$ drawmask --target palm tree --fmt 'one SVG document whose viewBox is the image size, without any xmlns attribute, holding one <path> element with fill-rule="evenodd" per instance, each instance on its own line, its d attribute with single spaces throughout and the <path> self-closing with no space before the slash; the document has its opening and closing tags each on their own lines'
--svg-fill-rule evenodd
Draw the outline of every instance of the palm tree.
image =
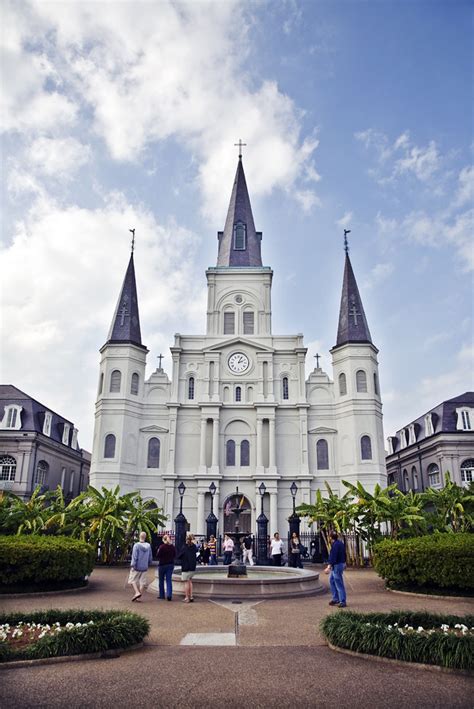
<svg viewBox="0 0 474 709">
<path fill-rule="evenodd" d="M 124 542 L 121 556 L 121 560 L 124 559 L 138 531 L 142 531 L 146 532 L 149 538 L 156 533 L 158 526 L 164 527 L 167 518 L 163 515 L 153 499 L 144 500 L 138 492 L 134 492 L 124 496 L 124 500 L 126 504 L 126 524 L 124 532 Z"/>
<path fill-rule="evenodd" d="M 440 490 L 429 488 L 422 494 L 422 498 L 425 504 L 425 508 L 431 505 L 434 506 L 441 528 L 447 531 L 459 532 L 466 531 L 474 527 L 474 490 L 472 485 L 468 488 L 464 488 L 451 481 L 450 473 L 446 471 L 445 478 L 445 486 Z"/>
</svg>

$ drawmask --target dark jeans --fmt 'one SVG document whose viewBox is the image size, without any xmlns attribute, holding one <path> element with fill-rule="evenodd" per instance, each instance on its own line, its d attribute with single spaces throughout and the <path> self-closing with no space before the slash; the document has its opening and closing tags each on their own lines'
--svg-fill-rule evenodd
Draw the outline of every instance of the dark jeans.
<svg viewBox="0 0 474 709">
<path fill-rule="evenodd" d="M 230 564 L 232 560 L 232 551 L 225 551 L 224 554 L 223 564 L 226 565 Z"/>
<path fill-rule="evenodd" d="M 167 598 L 172 598 L 172 575 L 174 567 L 174 563 L 170 563 L 172 564 L 159 565 L 158 569 L 159 587 L 159 598 L 165 598 L 165 579 L 166 583 Z"/>
<path fill-rule="evenodd" d="M 210 560 L 210 565 L 218 565 L 217 556 L 218 555 L 212 555 L 211 553 Z"/>
<path fill-rule="evenodd" d="M 301 555 L 298 551 L 298 553 L 290 552 L 289 557 L 289 566 L 293 568 L 303 568 L 303 566 L 301 560 Z"/>
<path fill-rule="evenodd" d="M 282 554 L 275 554 L 277 555 L 272 555 L 273 565 L 276 566 L 281 566 Z"/>
</svg>

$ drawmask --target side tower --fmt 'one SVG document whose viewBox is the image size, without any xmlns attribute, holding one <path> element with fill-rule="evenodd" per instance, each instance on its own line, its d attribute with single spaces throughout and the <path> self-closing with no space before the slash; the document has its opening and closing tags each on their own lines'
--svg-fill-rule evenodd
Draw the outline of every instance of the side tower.
<svg viewBox="0 0 474 709">
<path fill-rule="evenodd" d="M 336 346 L 331 349 L 335 391 L 335 410 L 338 430 L 339 476 L 355 484 L 358 480 L 369 489 L 373 489 L 376 483 L 386 486 L 386 475 L 382 417 L 382 404 L 380 395 L 377 350 L 373 343 L 349 256 L 349 249 L 345 238 L 345 263 Z M 346 491 L 341 484 L 341 492 Z"/>
<path fill-rule="evenodd" d="M 90 480 L 92 485 L 99 488 L 103 485 L 110 488 L 118 484 L 124 493 L 137 489 L 136 477 L 139 471 L 139 436 L 140 416 L 142 411 L 147 348 L 142 344 L 133 254 L 133 248 L 107 339 L 100 351 L 101 356 L 98 393 L 95 410 L 95 421 Z"/>
</svg>

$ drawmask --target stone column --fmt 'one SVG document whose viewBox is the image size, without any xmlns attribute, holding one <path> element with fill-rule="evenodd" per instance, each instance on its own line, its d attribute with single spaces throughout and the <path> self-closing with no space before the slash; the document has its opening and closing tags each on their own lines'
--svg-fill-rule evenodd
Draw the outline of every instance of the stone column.
<svg viewBox="0 0 474 709">
<path fill-rule="evenodd" d="M 170 409 L 169 429 L 168 448 L 168 455 L 167 470 L 168 474 L 174 474 L 175 470 L 175 457 L 176 439 L 177 417 L 177 409 L 178 408 L 174 407 Z"/>
<path fill-rule="evenodd" d="M 212 449 L 212 462 L 211 464 L 213 468 L 219 468 L 219 419 L 214 417 L 213 422 L 213 426 Z"/>
<path fill-rule="evenodd" d="M 204 506 L 205 496 L 205 492 L 198 491 L 197 496 L 197 509 L 196 532 L 199 536 L 205 534 Z"/>
<path fill-rule="evenodd" d="M 276 449 L 275 426 L 275 419 L 270 417 L 269 422 L 269 465 L 270 469 L 274 469 L 276 465 Z"/>
<path fill-rule="evenodd" d="M 261 418 L 257 418 L 257 425 L 256 448 L 256 464 L 257 472 L 263 472 L 263 449 L 262 451 L 263 443 L 262 437 L 263 429 L 263 421 Z"/>
<path fill-rule="evenodd" d="M 205 470 L 206 466 L 206 435 L 207 419 L 202 417 L 201 421 L 201 425 L 200 448 L 200 471 Z"/>
<path fill-rule="evenodd" d="M 278 512 L 277 491 L 273 492 L 270 492 L 270 537 L 278 530 Z"/>
</svg>

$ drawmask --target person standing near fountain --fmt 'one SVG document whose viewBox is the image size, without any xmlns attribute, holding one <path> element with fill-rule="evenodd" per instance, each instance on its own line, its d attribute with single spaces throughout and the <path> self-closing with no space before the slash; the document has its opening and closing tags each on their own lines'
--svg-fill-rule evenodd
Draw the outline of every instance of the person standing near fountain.
<svg viewBox="0 0 474 709">
<path fill-rule="evenodd" d="M 281 566 L 282 559 L 283 553 L 283 543 L 278 532 L 276 532 L 271 542 L 271 547 L 270 552 L 272 560 L 274 566 Z"/>
<path fill-rule="evenodd" d="M 232 554 L 234 550 L 234 541 L 225 533 L 223 545 L 224 553 L 224 559 L 223 561 L 224 565 L 229 565 L 232 561 Z"/>
<path fill-rule="evenodd" d="M 217 555 L 217 543 L 216 539 L 214 535 L 210 535 L 210 538 L 208 544 L 210 552 L 210 565 L 216 565 L 218 564 Z"/>
<path fill-rule="evenodd" d="M 165 599 L 165 582 L 166 580 L 166 597 L 168 601 L 172 601 L 172 575 L 174 568 L 174 562 L 176 554 L 176 550 L 168 535 L 163 535 L 163 542 L 160 546 L 157 553 L 158 567 L 159 591 L 159 599 Z"/>
<path fill-rule="evenodd" d="M 193 535 L 188 533 L 186 537 L 186 541 L 185 545 L 177 557 L 181 562 L 181 566 L 182 572 L 181 577 L 184 582 L 184 589 L 185 595 L 184 602 L 189 603 L 194 601 L 192 579 L 196 572 L 197 558 L 197 547 L 194 541 Z"/>
<path fill-rule="evenodd" d="M 242 561 L 244 564 L 248 561 L 251 566 L 255 565 L 254 564 L 253 557 L 253 550 L 252 548 L 253 544 L 252 539 L 250 534 L 247 534 L 243 541 L 243 557 Z"/>
<path fill-rule="evenodd" d="M 343 578 L 343 572 L 345 567 L 346 557 L 345 546 L 343 542 L 339 539 L 336 531 L 331 531 L 330 536 L 332 543 L 328 561 L 328 565 L 325 570 L 325 574 L 330 574 L 329 582 L 332 595 L 332 599 L 329 603 L 330 606 L 336 605 L 340 608 L 346 607 L 346 593 Z"/>
<path fill-rule="evenodd" d="M 303 568 L 301 557 L 301 545 L 300 540 L 296 532 L 293 532 L 290 540 L 289 557 L 289 566 L 293 568 Z"/>
</svg>

